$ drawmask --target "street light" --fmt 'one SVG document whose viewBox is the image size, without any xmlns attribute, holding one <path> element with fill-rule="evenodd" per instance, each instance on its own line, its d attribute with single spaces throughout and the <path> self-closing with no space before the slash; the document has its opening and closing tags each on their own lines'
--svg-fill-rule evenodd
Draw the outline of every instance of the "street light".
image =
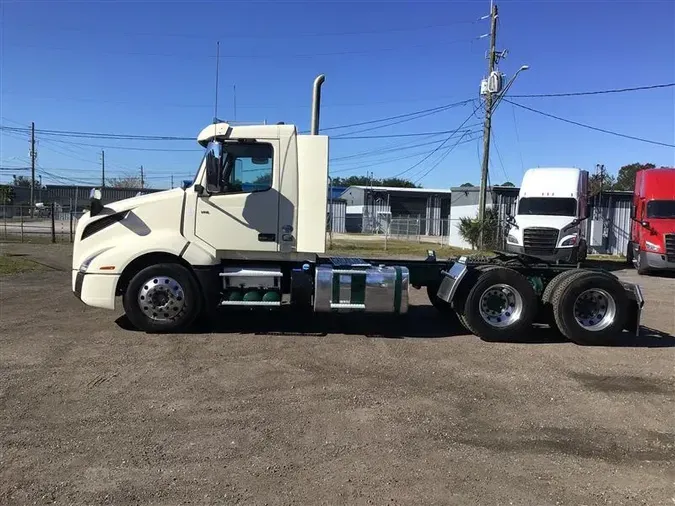
<svg viewBox="0 0 675 506">
<path fill-rule="evenodd" d="M 497 96 L 497 101 L 493 104 L 492 111 L 493 112 L 511 87 L 519 74 L 524 71 L 529 70 L 529 65 L 522 65 L 519 69 L 513 76 L 504 88 L 502 92 Z"/>
</svg>

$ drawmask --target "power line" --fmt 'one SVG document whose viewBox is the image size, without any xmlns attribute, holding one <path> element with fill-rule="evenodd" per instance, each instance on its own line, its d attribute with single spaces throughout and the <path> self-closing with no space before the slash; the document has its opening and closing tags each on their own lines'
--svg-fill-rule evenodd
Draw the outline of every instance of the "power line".
<svg viewBox="0 0 675 506">
<path fill-rule="evenodd" d="M 416 184 L 423 179 L 429 175 L 455 148 L 460 144 L 462 140 L 466 135 L 466 133 L 459 138 L 457 142 L 447 149 L 437 160 L 424 174 L 417 178 L 414 182 Z M 465 142 L 470 142 L 475 139 L 469 139 Z"/>
<path fill-rule="evenodd" d="M 424 155 L 428 155 L 430 151 L 427 150 L 418 152 L 407 155 L 387 159 L 383 159 L 377 162 L 366 164 L 358 164 L 351 167 L 342 167 L 336 170 L 330 170 L 330 174 L 334 174 L 355 171 L 394 162 L 413 158 Z M 459 145 L 475 140 L 475 138 L 463 141 L 458 144 Z M 469 136 L 474 134 L 477 132 L 468 132 Z M 398 177 L 397 175 L 390 177 Z"/>
<path fill-rule="evenodd" d="M 514 133 L 515 131 L 519 156 L 521 164 L 521 174 L 525 172 L 524 160 L 523 159 L 521 146 L 518 128 L 516 119 L 515 108 L 512 104 L 511 109 L 513 118 L 514 128 Z"/>
<path fill-rule="evenodd" d="M 444 131 L 424 132 L 419 132 L 399 134 L 372 135 L 358 136 L 341 136 L 336 138 L 332 137 L 331 138 L 332 141 L 337 140 L 365 140 L 370 139 L 393 138 L 428 136 L 448 134 L 455 132 L 455 130 L 442 130 Z M 481 124 L 471 124 L 466 126 L 469 128 L 473 128 Z"/>
<path fill-rule="evenodd" d="M 398 115 L 372 120 L 349 124 L 323 128 L 321 128 L 321 131 L 326 131 L 363 126 L 388 121 L 401 119 L 424 114 L 425 115 L 434 114 L 458 106 L 464 105 L 472 100 L 464 100 L 462 101 L 456 102 L 435 107 Z M 349 132 L 343 135 L 349 135 L 360 132 Z"/>
<path fill-rule="evenodd" d="M 643 142 L 651 144 L 669 147 L 675 147 L 675 145 L 633 136 L 600 128 L 563 118 L 516 103 L 504 98 L 504 101 L 520 108 L 525 109 L 538 114 L 571 124 L 592 130 L 597 131 L 616 136 Z"/>
<path fill-rule="evenodd" d="M 498 147 L 496 137 L 494 131 L 491 131 L 491 135 L 498 158 L 503 173 L 506 181 L 508 181 L 509 177 L 505 169 L 505 166 Z"/>
<path fill-rule="evenodd" d="M 153 141 L 195 141 L 195 137 L 124 134 L 48 129 L 36 129 L 36 133 L 43 136 L 54 137 L 84 138 L 91 139 L 126 140 Z M 393 120 L 405 119 L 409 121 L 440 112 L 456 106 L 463 105 L 471 101 L 461 101 L 431 108 L 415 111 L 408 113 L 391 116 L 360 122 L 323 128 L 322 131 L 328 131 L 380 123 L 389 122 Z M 22 133 L 30 133 L 30 128 L 16 127 L 12 127 L 4 125 L 0 125 L 0 130 L 7 132 Z M 371 128 L 373 129 L 387 127 L 399 122 L 396 122 Z M 347 132 L 346 136 L 359 132 Z M 303 131 L 299 133 L 307 133 Z"/>
<path fill-rule="evenodd" d="M 407 169 L 397 174 L 392 177 L 399 177 L 404 174 L 410 172 L 433 155 L 435 153 L 439 150 L 451 139 L 453 134 L 459 131 L 473 116 L 476 110 L 483 106 L 479 102 L 479 105 L 474 107 L 472 111 L 464 121 L 454 130 L 452 134 L 445 139 L 442 143 L 433 150 L 425 157 L 421 160 L 417 162 Z"/>
<path fill-rule="evenodd" d="M 557 93 L 545 94 L 535 94 L 509 95 L 513 98 L 538 98 L 561 97 L 586 96 L 595 95 L 621 93 L 636 91 L 666 88 L 675 86 L 675 83 L 668 83 L 664 84 L 651 85 L 627 88 L 623 88 L 603 90 L 580 92 Z"/>
</svg>

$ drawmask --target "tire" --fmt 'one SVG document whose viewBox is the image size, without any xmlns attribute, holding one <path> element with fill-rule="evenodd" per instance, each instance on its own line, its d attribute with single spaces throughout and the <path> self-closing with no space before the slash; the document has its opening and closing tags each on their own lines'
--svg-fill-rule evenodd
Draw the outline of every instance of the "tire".
<svg viewBox="0 0 675 506">
<path fill-rule="evenodd" d="M 139 330 L 150 332 L 173 332 L 184 329 L 190 325 L 201 311 L 203 304 L 198 284 L 191 272 L 180 264 L 172 263 L 165 263 L 146 267 L 133 276 L 123 296 L 123 304 L 128 320 Z M 144 305 L 142 301 L 148 301 L 148 306 Z"/>
<path fill-rule="evenodd" d="M 568 277 L 579 272 L 576 268 L 571 270 L 565 271 L 555 276 L 546 286 L 541 297 L 541 310 L 543 313 L 542 323 L 548 323 L 551 327 L 555 327 L 555 321 L 553 313 L 552 303 L 553 294 L 557 286 Z"/>
<path fill-rule="evenodd" d="M 646 264 L 646 261 L 644 257 L 644 252 L 638 249 L 638 253 L 635 259 L 635 266 L 637 271 L 639 275 L 645 275 L 649 273 L 649 269 Z"/>
<path fill-rule="evenodd" d="M 443 300 L 439 298 L 436 294 L 440 285 L 435 284 L 433 285 L 429 285 L 426 287 L 429 300 L 433 307 L 442 313 L 446 313 L 452 310 L 450 304 Z"/>
<path fill-rule="evenodd" d="M 558 329 L 566 338 L 578 344 L 596 345 L 609 343 L 616 336 L 622 332 L 627 315 L 628 300 L 623 286 L 617 278 L 607 273 L 600 273 L 589 271 L 579 271 L 567 277 L 558 284 L 554 291 L 551 303 L 555 322 Z M 602 315 L 601 319 L 597 321 L 597 315 Z"/>
<path fill-rule="evenodd" d="M 487 341 L 505 341 L 512 340 L 521 333 L 531 331 L 531 326 L 537 313 L 538 303 L 534 289 L 526 277 L 511 269 L 499 266 L 492 266 L 483 271 L 468 292 L 463 302 L 460 320 L 470 332 Z"/>
</svg>

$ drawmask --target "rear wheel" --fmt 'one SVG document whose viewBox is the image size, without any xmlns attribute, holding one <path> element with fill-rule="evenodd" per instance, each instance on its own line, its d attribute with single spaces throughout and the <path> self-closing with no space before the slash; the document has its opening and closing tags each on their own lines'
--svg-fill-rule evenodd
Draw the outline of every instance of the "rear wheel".
<svg viewBox="0 0 675 506">
<path fill-rule="evenodd" d="M 511 269 L 497 266 L 491 266 L 481 273 L 464 300 L 460 320 L 469 331 L 487 341 L 511 340 L 521 333 L 529 331 L 538 307 L 537 298 L 533 288 L 525 276 Z"/>
<path fill-rule="evenodd" d="M 147 267 L 138 272 L 131 280 L 123 297 L 123 304 L 128 319 L 134 326 L 140 330 L 152 332 L 169 332 L 183 329 L 192 323 L 201 310 L 201 298 L 196 281 L 191 272 L 180 264 L 165 263 Z"/>
<path fill-rule="evenodd" d="M 587 271 L 579 271 L 567 277 L 555 288 L 552 299 L 553 312 L 556 325 L 562 334 L 570 340 L 579 344 L 589 344 L 594 345 L 607 343 L 622 332 L 626 320 L 628 301 L 624 288 L 617 278 L 607 274 Z"/>
<path fill-rule="evenodd" d="M 557 275 L 546 285 L 541 298 L 541 309 L 543 313 L 543 317 L 540 318 L 541 323 L 548 323 L 553 329 L 555 326 L 555 322 L 553 314 L 552 304 L 551 304 L 555 288 L 568 277 L 581 271 L 575 269 L 571 270 L 565 271 Z"/>
</svg>

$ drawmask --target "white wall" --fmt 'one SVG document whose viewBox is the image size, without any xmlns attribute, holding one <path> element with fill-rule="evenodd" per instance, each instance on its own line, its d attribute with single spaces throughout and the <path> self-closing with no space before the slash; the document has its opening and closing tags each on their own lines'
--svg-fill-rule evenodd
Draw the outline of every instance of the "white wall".
<svg viewBox="0 0 675 506">
<path fill-rule="evenodd" d="M 460 206 L 454 205 L 451 208 L 450 224 L 449 231 L 449 238 L 448 245 L 463 248 L 470 249 L 471 245 L 461 237 L 458 229 L 459 223 L 459 219 L 464 217 L 477 218 L 478 212 L 478 204 Z M 486 204 L 486 208 L 491 208 L 492 204 Z"/>
</svg>

